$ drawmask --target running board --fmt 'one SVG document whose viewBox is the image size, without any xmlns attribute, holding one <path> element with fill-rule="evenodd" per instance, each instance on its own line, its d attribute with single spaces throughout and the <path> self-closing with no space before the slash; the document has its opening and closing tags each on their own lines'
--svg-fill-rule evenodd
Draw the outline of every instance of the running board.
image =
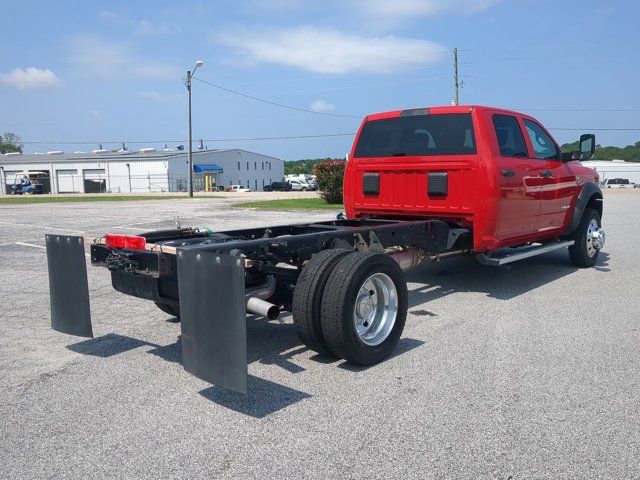
<svg viewBox="0 0 640 480">
<path fill-rule="evenodd" d="M 571 246 L 576 242 L 573 240 L 566 240 L 518 249 L 509 253 L 505 253 L 504 250 L 478 254 L 476 258 L 481 264 L 492 266 L 500 266 L 553 251 Z"/>
</svg>

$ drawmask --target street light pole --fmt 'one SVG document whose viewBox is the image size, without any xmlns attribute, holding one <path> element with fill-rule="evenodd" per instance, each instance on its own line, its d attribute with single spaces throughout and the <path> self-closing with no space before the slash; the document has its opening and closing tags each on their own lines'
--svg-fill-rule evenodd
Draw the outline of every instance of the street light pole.
<svg viewBox="0 0 640 480">
<path fill-rule="evenodd" d="M 204 62 L 200 60 L 197 60 L 193 71 L 187 71 L 187 76 L 185 82 L 187 88 L 188 106 L 188 180 L 189 188 L 188 186 L 189 197 L 193 197 L 193 169 L 192 146 L 192 117 L 191 112 L 192 108 L 191 103 L 191 87 L 193 75 L 194 75 L 197 68 L 203 66 Z"/>
</svg>

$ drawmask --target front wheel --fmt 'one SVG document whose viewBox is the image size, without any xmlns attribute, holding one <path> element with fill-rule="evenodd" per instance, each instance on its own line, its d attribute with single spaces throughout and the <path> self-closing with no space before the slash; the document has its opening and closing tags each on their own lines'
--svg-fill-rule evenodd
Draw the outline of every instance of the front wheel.
<svg viewBox="0 0 640 480">
<path fill-rule="evenodd" d="M 601 226 L 601 218 L 598 212 L 593 209 L 586 209 L 578 227 L 572 237 L 575 242 L 569 249 L 570 258 L 573 264 L 582 268 L 592 267 L 596 262 L 600 251 L 603 247 L 605 242 L 605 233 Z"/>
<path fill-rule="evenodd" d="M 302 190 L 304 192 L 306 192 L 308 189 L 305 187 L 303 187 Z"/>
<path fill-rule="evenodd" d="M 377 363 L 388 357 L 395 348 L 403 331 L 406 318 L 408 303 L 407 287 L 404 274 L 396 262 L 383 254 L 377 254 L 354 252 L 344 257 L 337 263 L 323 292 L 320 312 L 322 332 L 328 347 L 335 355 L 353 363 L 367 366 Z"/>
</svg>

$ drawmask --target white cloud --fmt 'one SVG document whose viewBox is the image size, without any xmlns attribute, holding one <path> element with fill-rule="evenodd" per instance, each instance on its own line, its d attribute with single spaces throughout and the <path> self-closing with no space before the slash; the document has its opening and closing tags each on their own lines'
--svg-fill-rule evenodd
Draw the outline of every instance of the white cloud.
<svg viewBox="0 0 640 480">
<path fill-rule="evenodd" d="M 309 105 L 310 109 L 317 112 L 329 112 L 334 110 L 336 106 L 323 100 L 317 100 L 313 102 Z"/>
<path fill-rule="evenodd" d="M 342 33 L 332 28 L 320 28 L 312 26 L 304 26 L 283 30 L 238 30 L 224 34 L 220 38 L 221 42 L 236 49 L 237 54 L 257 61 L 285 65 L 321 73 L 342 74 L 352 72 L 382 73 L 434 63 L 442 57 L 444 47 L 430 41 L 392 36 L 364 37 Z"/>
<path fill-rule="evenodd" d="M 149 100 L 159 102 L 166 100 L 166 96 L 156 91 L 143 91 L 141 92 L 140 93 L 140 97 L 146 100 Z"/>
<path fill-rule="evenodd" d="M 25 69 L 17 68 L 6 74 L 0 74 L 0 83 L 12 86 L 22 90 L 31 88 L 54 87 L 63 86 L 64 84 L 51 70 L 45 69 L 41 69 L 34 67 L 29 67 Z"/>
<path fill-rule="evenodd" d="M 156 23 L 144 19 L 139 21 L 135 32 L 145 35 L 166 35 L 172 33 L 171 28 L 163 21 Z"/>
<path fill-rule="evenodd" d="M 120 26 L 129 27 L 136 33 L 143 35 L 166 35 L 180 30 L 176 27 L 172 28 L 164 21 L 155 22 L 145 19 L 139 20 L 135 20 L 125 16 L 120 15 L 108 10 L 104 10 L 100 13 L 100 17 L 104 20 L 115 25 Z"/>
<path fill-rule="evenodd" d="M 124 78 L 157 79 L 179 79 L 182 71 L 174 66 L 159 62 L 146 60 L 135 56 L 127 45 L 107 42 L 97 37 L 80 36 L 73 39 L 69 49 L 69 57 L 72 62 L 78 65 L 80 73 L 103 78 Z"/>
<path fill-rule="evenodd" d="M 457 13 L 464 14 L 475 13 L 489 8 L 503 0 L 396 0 L 392 1 L 386 0 L 351 0 L 355 5 L 369 14 L 384 17 L 402 17 L 409 18 L 417 16 L 421 16 L 434 15 L 446 13 Z"/>
<path fill-rule="evenodd" d="M 97 117 L 100 116 L 101 112 L 98 110 L 91 110 L 90 113 L 93 117 Z"/>
</svg>

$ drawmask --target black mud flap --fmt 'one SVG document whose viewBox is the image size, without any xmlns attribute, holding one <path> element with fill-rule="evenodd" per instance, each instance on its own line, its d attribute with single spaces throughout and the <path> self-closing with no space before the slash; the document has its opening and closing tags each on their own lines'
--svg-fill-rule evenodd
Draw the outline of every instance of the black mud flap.
<svg viewBox="0 0 640 480">
<path fill-rule="evenodd" d="M 247 353 L 245 288 L 244 267 L 242 258 L 226 255 L 180 249 L 178 253 L 177 261 L 183 361 L 183 366 L 186 371 L 203 380 L 236 392 L 247 393 Z"/>
<path fill-rule="evenodd" d="M 51 325 L 53 329 L 60 332 L 78 336 L 93 338 L 84 244 L 83 238 L 77 236 L 45 235 L 49 280 L 51 315 Z"/>
</svg>

